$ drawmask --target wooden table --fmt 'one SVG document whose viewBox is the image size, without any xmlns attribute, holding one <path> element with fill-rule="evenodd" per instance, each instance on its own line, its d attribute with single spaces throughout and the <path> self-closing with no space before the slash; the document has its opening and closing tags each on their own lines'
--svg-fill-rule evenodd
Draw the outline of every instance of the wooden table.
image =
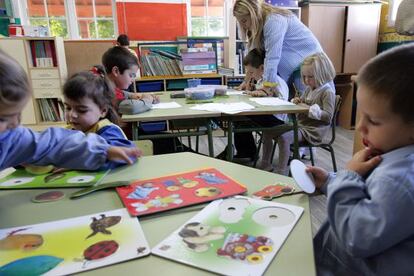
<svg viewBox="0 0 414 276">
<path fill-rule="evenodd" d="M 133 129 L 134 139 L 139 139 L 138 128 L 138 123 L 141 122 L 163 120 L 167 120 L 184 119 L 191 120 L 203 118 L 204 119 L 221 118 L 227 120 L 229 123 L 228 136 L 228 145 L 232 145 L 233 141 L 232 140 L 233 126 L 232 122 L 235 118 L 248 115 L 293 114 L 304 113 L 308 112 L 308 107 L 300 105 L 272 106 L 263 106 L 249 100 L 249 96 L 245 95 L 234 95 L 226 97 L 219 97 L 214 99 L 213 101 L 219 103 L 224 103 L 245 102 L 256 107 L 255 109 L 231 115 L 219 112 L 215 112 L 190 109 L 196 104 L 187 104 L 185 98 L 179 98 L 171 99 L 168 92 L 159 93 L 161 102 L 169 102 L 174 101 L 182 106 L 178 108 L 168 109 L 153 109 L 147 112 L 133 115 L 123 115 L 122 120 L 126 122 L 133 122 Z M 206 122 L 207 133 L 200 133 L 186 132 L 178 134 L 170 134 L 170 136 L 183 136 L 208 134 L 209 154 L 213 158 L 213 145 L 211 129 L 209 122 Z M 299 155 L 298 150 L 297 125 L 296 116 L 291 116 L 293 123 L 280 126 L 280 128 L 290 129 L 294 130 L 294 155 L 296 159 Z M 232 151 L 230 146 L 229 148 L 227 160 L 232 160 Z M 150 136 L 154 138 L 159 136 Z M 143 137 L 150 138 L 148 136 Z"/>
<path fill-rule="evenodd" d="M 48 203 L 31 203 L 31 197 L 44 191 L 45 190 L 0 190 L 0 227 L 5 228 L 21 226 L 91 214 L 122 208 L 122 203 L 114 190 L 99 191 L 72 201 L 66 197 L 62 200 Z M 217 169 L 248 187 L 248 195 L 270 184 L 278 182 L 295 185 L 292 178 L 270 173 L 247 167 L 191 153 L 177 153 L 172 154 L 142 157 L 135 165 L 118 169 L 112 172 L 105 178 L 104 182 L 151 178 L 208 167 L 213 167 Z M 304 212 L 266 272 L 266 275 L 315 275 L 315 271 L 312 238 L 308 195 L 300 193 L 273 200 L 278 202 L 300 206 L 304 208 Z M 176 276 L 195 275 L 211 275 L 211 273 L 155 256 L 150 256 L 121 263 L 86 272 L 85 275 L 163 275 Z M 156 214 L 139 219 L 151 249 L 157 244 L 175 230 L 200 211 L 204 204 L 172 211 Z M 68 195 L 78 189 L 61 189 Z"/>
</svg>

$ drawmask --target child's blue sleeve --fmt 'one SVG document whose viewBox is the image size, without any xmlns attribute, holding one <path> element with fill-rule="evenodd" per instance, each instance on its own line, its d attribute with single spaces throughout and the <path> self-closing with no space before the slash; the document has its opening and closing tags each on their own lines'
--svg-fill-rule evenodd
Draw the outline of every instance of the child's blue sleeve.
<svg viewBox="0 0 414 276">
<path fill-rule="evenodd" d="M 60 128 L 49 128 L 42 132 L 36 132 L 24 127 L 18 127 L 18 128 L 7 131 L 0 134 L 0 169 L 18 165 L 24 163 L 28 163 L 38 165 L 54 165 L 60 167 L 75 169 L 93 170 L 102 169 L 106 166 L 107 152 L 109 145 L 103 138 L 93 134 L 86 135 L 80 131 L 76 131 Z"/>
<path fill-rule="evenodd" d="M 137 146 L 133 143 L 134 142 L 127 140 L 125 136 L 121 129 L 118 126 L 114 125 L 109 125 L 100 129 L 97 133 L 100 136 L 105 139 L 108 144 L 112 146 L 119 146 L 133 148 Z M 108 163 L 103 167 L 106 169 L 111 169 L 121 165 L 125 165 L 126 164 L 123 160 L 118 162 L 112 162 Z"/>
</svg>

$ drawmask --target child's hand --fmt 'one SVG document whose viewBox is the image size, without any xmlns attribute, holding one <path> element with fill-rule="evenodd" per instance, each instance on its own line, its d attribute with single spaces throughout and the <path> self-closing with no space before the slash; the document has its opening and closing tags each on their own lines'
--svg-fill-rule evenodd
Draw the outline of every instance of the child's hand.
<svg viewBox="0 0 414 276">
<path fill-rule="evenodd" d="M 297 104 L 301 103 L 301 99 L 298 97 L 294 97 L 296 98 L 291 99 L 291 102 L 295 104 Z"/>
<path fill-rule="evenodd" d="M 353 157 L 347 164 L 346 169 L 357 173 L 363 177 L 365 176 L 378 165 L 381 161 L 381 156 L 378 155 L 378 151 L 375 150 L 367 147 L 357 152 Z"/>
<path fill-rule="evenodd" d="M 308 117 L 312 119 L 319 120 L 321 119 L 322 112 L 320 106 L 318 104 L 314 104 L 310 106 L 308 114 Z"/>
<path fill-rule="evenodd" d="M 141 156 L 142 154 L 141 150 L 137 148 L 131 148 L 123 147 L 113 146 L 108 149 L 107 154 L 107 159 L 113 161 L 120 161 L 120 160 L 124 161 L 128 164 L 132 164 L 135 162 L 129 157 L 133 157 L 135 159 Z"/>
<path fill-rule="evenodd" d="M 143 94 L 141 93 L 131 93 L 129 97 L 132 99 L 136 100 L 140 100 L 143 96 Z"/>
<path fill-rule="evenodd" d="M 321 188 L 326 182 L 328 178 L 328 172 L 325 170 L 321 168 L 312 166 L 307 166 L 306 171 L 306 172 L 311 174 L 313 176 L 314 180 L 315 187 L 318 189 L 322 189 Z"/>
<path fill-rule="evenodd" d="M 153 94 L 152 97 L 153 95 L 153 99 L 152 103 L 155 104 L 160 103 L 160 99 L 158 95 Z"/>
</svg>

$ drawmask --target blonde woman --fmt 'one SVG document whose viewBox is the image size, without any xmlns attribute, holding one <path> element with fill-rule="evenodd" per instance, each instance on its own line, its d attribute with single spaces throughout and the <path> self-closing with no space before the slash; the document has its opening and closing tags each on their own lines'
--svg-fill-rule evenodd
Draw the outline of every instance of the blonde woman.
<svg viewBox="0 0 414 276">
<path fill-rule="evenodd" d="M 248 41 L 249 50 L 256 48 L 265 52 L 264 75 L 265 87 L 271 87 L 276 82 L 276 78 L 278 74 L 289 84 L 294 81 L 297 88 L 303 92 L 305 88 L 301 82 L 300 75 L 300 65 L 305 58 L 315 53 L 323 51 L 317 39 L 307 27 L 292 13 L 288 10 L 279 8 L 266 3 L 262 0 L 236 0 L 233 9 L 233 14 L 237 19 L 242 37 Z"/>
<path fill-rule="evenodd" d="M 307 87 L 302 96 L 293 98 L 292 102 L 297 103 L 304 103 L 310 106 L 308 114 L 298 114 L 298 125 L 299 129 L 298 136 L 299 142 L 306 140 L 313 143 L 321 143 L 330 128 L 330 124 L 334 113 L 335 103 L 335 96 L 329 84 L 335 76 L 335 71 L 330 59 L 322 52 L 310 56 L 305 59 L 301 67 L 301 75 L 303 84 Z M 287 132 L 279 136 L 271 131 L 265 131 L 263 134 L 263 155 L 262 160 L 259 166 L 261 169 L 269 171 L 273 170 L 271 163 L 272 140 L 277 138 L 279 153 L 279 159 L 276 169 L 276 173 L 288 175 L 288 163 L 290 152 L 290 146 L 293 142 L 293 131 Z"/>
<path fill-rule="evenodd" d="M 236 0 L 233 9 L 233 14 L 237 19 L 241 35 L 248 43 L 249 50 L 257 48 L 265 54 L 263 81 L 263 86 L 260 92 L 262 96 L 276 96 L 281 94 L 277 90 L 277 80 L 278 74 L 291 88 L 292 82 L 301 93 L 306 89 L 301 81 L 300 72 L 300 65 L 305 58 L 315 53 L 323 51 L 317 39 L 307 27 L 292 13 L 288 10 L 279 8 L 266 3 L 262 0 Z M 237 161 L 252 160 L 256 153 L 256 147 L 253 137 L 251 133 L 236 133 L 234 139 L 237 152 L 235 159 Z M 239 88 L 245 90 L 249 79 L 246 79 Z M 332 91 L 335 91 L 333 81 L 331 84 Z"/>
</svg>

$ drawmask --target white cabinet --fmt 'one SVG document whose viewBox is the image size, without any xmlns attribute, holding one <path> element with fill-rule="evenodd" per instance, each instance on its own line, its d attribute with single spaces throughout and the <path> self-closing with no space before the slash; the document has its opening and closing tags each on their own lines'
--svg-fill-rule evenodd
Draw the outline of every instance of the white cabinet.
<svg viewBox="0 0 414 276">
<path fill-rule="evenodd" d="M 22 114 L 22 124 L 39 129 L 49 126 L 64 123 L 64 113 L 62 101 L 62 87 L 67 78 L 66 62 L 63 42 L 63 38 L 45 38 L 23 37 L 18 37 L 14 38 L 0 38 L 0 48 L 17 60 L 27 73 L 33 89 L 33 94 L 32 101 L 29 101 Z"/>
</svg>

